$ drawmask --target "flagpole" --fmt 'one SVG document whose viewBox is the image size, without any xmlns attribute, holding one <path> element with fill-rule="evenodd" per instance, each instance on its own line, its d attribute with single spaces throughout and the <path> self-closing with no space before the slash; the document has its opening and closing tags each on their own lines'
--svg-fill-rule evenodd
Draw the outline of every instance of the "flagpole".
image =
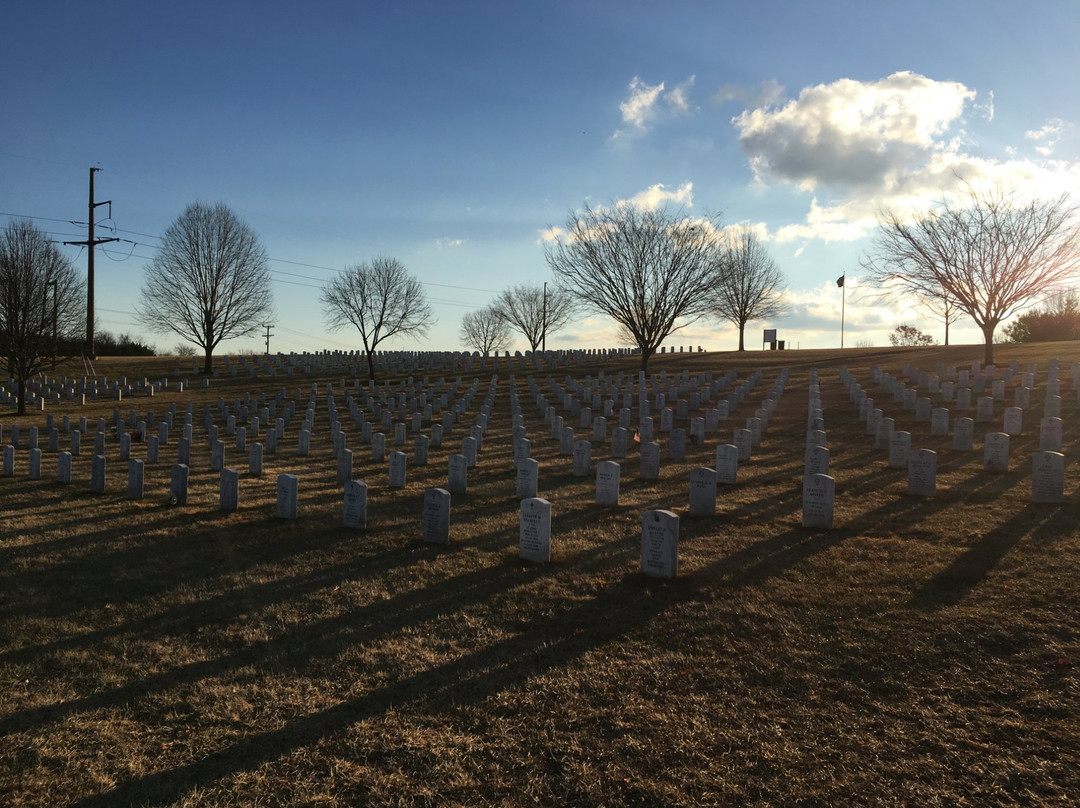
<svg viewBox="0 0 1080 808">
<path fill-rule="evenodd" d="M 846 282 L 842 287 L 842 313 L 841 336 L 841 350 L 844 346 L 844 331 L 845 319 L 846 297 Z"/>
</svg>

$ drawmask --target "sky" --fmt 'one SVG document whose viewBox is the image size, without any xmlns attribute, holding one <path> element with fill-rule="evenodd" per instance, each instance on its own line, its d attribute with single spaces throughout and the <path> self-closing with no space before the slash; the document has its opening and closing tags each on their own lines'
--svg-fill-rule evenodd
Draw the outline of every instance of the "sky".
<svg viewBox="0 0 1080 808">
<path fill-rule="evenodd" d="M 808 3 L 605 0 L 568 2 L 146 2 L 37 2 L 8 4 L 0 45 L 0 225 L 27 216 L 57 241 L 86 239 L 88 169 L 94 165 L 98 207 L 96 235 L 123 239 L 97 248 L 95 296 L 100 328 L 136 336 L 168 353 L 181 339 L 174 334 L 146 332 L 134 319 L 144 272 L 166 227 L 192 202 L 224 203 L 257 232 L 269 255 L 275 301 L 270 351 L 356 350 L 362 345 L 356 331 L 328 332 L 319 298 L 322 284 L 345 268 L 383 255 L 398 259 L 422 282 L 437 319 L 426 338 L 386 343 L 392 349 L 460 350 L 460 318 L 514 284 L 552 281 L 544 256 L 544 238 L 585 205 L 668 205 L 689 216 L 721 214 L 726 225 L 754 228 L 786 278 L 789 315 L 748 325 L 747 346 L 757 349 L 762 328 L 773 328 L 792 348 L 826 348 L 844 345 L 884 346 L 897 324 L 913 324 L 942 341 L 944 327 L 905 300 L 882 304 L 859 276 L 882 208 L 918 209 L 950 197 L 961 183 L 1000 183 L 1028 196 L 1053 197 L 1080 189 L 1080 4 L 1064 0 L 884 3 L 842 0 Z M 548 340 L 548 349 L 620 346 L 616 326 L 602 315 L 584 314 Z M 666 343 L 730 351 L 738 345 L 735 327 L 714 318 L 689 324 Z M 222 344 L 226 353 L 265 349 L 265 333 Z M 951 326 L 952 344 L 982 340 L 970 320 Z M 84 273 L 86 249 L 61 248 Z"/>
</svg>

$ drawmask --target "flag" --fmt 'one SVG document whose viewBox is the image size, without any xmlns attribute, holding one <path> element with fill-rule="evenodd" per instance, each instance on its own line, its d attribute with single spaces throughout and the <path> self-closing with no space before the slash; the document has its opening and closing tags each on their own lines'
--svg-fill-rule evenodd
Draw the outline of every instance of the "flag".
<svg viewBox="0 0 1080 808">
<path fill-rule="evenodd" d="M 844 287 L 845 285 L 845 275 L 841 275 L 836 281 L 837 286 L 840 287 Z"/>
</svg>

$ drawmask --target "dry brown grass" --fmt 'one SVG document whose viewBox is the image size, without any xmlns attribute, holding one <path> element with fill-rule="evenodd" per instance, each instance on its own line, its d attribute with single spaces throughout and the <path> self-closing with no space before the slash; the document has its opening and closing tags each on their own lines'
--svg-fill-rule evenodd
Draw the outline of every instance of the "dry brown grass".
<svg viewBox="0 0 1080 808">
<path fill-rule="evenodd" d="M 905 361 L 932 371 L 937 360 L 965 367 L 982 348 L 658 356 L 650 371 L 765 369 L 765 380 L 719 432 L 652 483 L 638 481 L 636 455 L 624 461 L 620 507 L 593 506 L 593 480 L 574 478 L 517 376 L 519 393 L 541 472 L 539 493 L 553 502 L 553 562 L 540 568 L 519 561 L 506 374 L 468 494 L 453 497 L 450 546 L 419 542 L 421 492 L 446 482 L 446 457 L 461 445 L 458 428 L 422 469 L 410 465 L 408 488 L 394 491 L 350 428 L 357 477 L 370 485 L 367 531 L 341 528 L 341 492 L 334 475 L 322 385 L 340 377 L 292 377 L 288 387 L 321 385 L 312 457 L 295 456 L 296 420 L 259 480 L 242 473 L 240 512 L 221 514 L 205 441 L 194 441 L 190 505 L 170 508 L 164 500 L 175 444 L 147 472 L 144 500 L 125 499 L 126 471 L 110 441 L 108 492 L 89 493 L 89 452 L 76 459 L 74 485 L 56 484 L 56 456 L 45 454 L 44 481 L 28 481 L 23 448 L 14 478 L 0 478 L 0 803 L 13 806 L 402 805 L 1072 805 L 1080 794 L 1077 662 L 1080 658 L 1077 508 L 1078 407 L 1073 393 L 1065 404 L 1066 504 L 1030 505 L 1030 455 L 1037 443 L 1040 391 L 1004 476 L 981 471 L 981 425 L 973 454 L 961 454 L 890 400 L 883 406 L 919 447 L 939 449 L 939 491 L 933 501 L 907 497 L 905 474 L 886 468 L 839 384 L 837 366 L 845 363 L 878 400 L 867 366 L 874 362 L 897 375 Z M 715 519 L 687 517 L 688 469 L 713 463 L 714 446 L 751 413 L 783 366 L 792 377 L 760 450 L 731 489 L 723 490 Z M 808 368 L 819 368 L 837 494 L 835 530 L 805 531 L 799 522 Z M 682 513 L 680 577 L 672 581 L 648 580 L 637 571 L 641 511 L 657 506 Z M 210 389 L 122 403 L 122 412 L 232 398 L 278 385 L 244 378 L 216 380 Z M 1075 344 L 999 348 L 999 363 L 1064 361 L 1080 360 Z M 275 477 L 282 471 L 300 475 L 300 517 L 293 522 L 274 519 Z M 172 360 L 113 360 L 97 367 L 108 375 L 168 375 Z M 100 401 L 71 413 L 111 416 L 113 403 Z M 3 426 L 45 422 L 4 415 Z M 228 464 L 246 471 L 246 462 L 227 450 Z"/>
</svg>

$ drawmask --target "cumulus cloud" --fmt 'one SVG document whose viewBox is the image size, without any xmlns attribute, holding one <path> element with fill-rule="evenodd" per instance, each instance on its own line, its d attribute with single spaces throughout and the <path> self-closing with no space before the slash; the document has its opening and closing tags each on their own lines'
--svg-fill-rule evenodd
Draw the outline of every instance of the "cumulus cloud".
<svg viewBox="0 0 1080 808">
<path fill-rule="evenodd" d="M 440 238 L 435 240 L 435 246 L 439 249 L 449 249 L 463 246 L 465 243 L 465 239 L 457 238 Z"/>
<path fill-rule="evenodd" d="M 691 111 L 691 103 L 689 99 L 689 93 L 695 82 L 695 76 L 691 75 L 690 78 L 678 85 L 665 96 L 665 100 L 675 111 L 685 114 Z"/>
<path fill-rule="evenodd" d="M 938 138 L 958 120 L 975 92 L 956 82 L 940 82 L 905 70 L 873 83 L 847 79 L 803 89 L 797 98 L 777 107 L 749 108 L 734 119 L 742 143 L 757 177 L 792 183 L 807 191 L 822 185 L 864 189 L 884 184 L 890 177 L 944 147 Z"/>
</svg>

